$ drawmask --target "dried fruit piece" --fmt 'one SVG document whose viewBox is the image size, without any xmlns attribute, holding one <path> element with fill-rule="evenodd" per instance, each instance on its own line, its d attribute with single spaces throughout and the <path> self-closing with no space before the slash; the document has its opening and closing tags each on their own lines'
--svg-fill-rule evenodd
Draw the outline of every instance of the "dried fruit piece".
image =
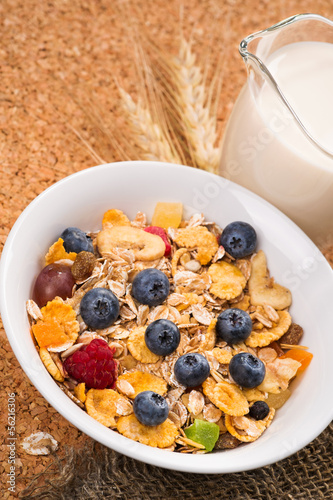
<svg viewBox="0 0 333 500">
<path fill-rule="evenodd" d="M 151 261 L 163 257 L 165 252 L 165 245 L 163 241 L 159 236 L 145 232 L 144 230 L 129 226 L 112 226 L 114 227 L 104 229 L 97 234 L 97 244 L 99 252 L 104 255 L 117 249 L 126 250 L 130 250 L 133 252 L 135 260 L 146 261 Z"/>
<path fill-rule="evenodd" d="M 289 328 L 287 332 L 280 338 L 279 343 L 294 345 L 299 344 L 300 341 L 303 335 L 303 328 L 299 325 L 295 323 L 292 323 Z"/>
<path fill-rule="evenodd" d="M 121 210 L 117 209 L 110 209 L 104 213 L 102 221 L 102 225 L 103 229 L 115 226 L 130 226 L 130 221 L 128 218 Z"/>
<path fill-rule="evenodd" d="M 54 379 L 59 382 L 63 382 L 64 381 L 64 377 L 62 375 L 60 371 L 52 359 L 50 354 L 46 348 L 42 347 L 39 351 L 39 354 L 42 361 L 47 370 Z"/>
<path fill-rule="evenodd" d="M 215 382 L 214 378 L 209 377 L 202 385 L 204 394 L 209 398 L 211 402 L 221 410 L 228 415 L 239 416 L 247 414 L 249 410 L 248 402 L 241 390 L 234 384 L 225 381 Z"/>
<path fill-rule="evenodd" d="M 297 374 L 302 373 L 309 365 L 310 364 L 313 357 L 313 354 L 305 350 L 295 349 L 291 349 L 281 356 L 280 357 L 279 359 L 283 359 L 288 358 L 298 361 L 301 365 L 299 367 L 297 371 Z"/>
<path fill-rule="evenodd" d="M 20 443 L 25 452 L 31 455 L 48 455 L 56 450 L 58 446 L 58 442 L 48 433 L 42 432 L 33 433 L 27 437 Z"/>
<path fill-rule="evenodd" d="M 171 247 L 170 242 L 165 230 L 161 227 L 155 226 L 151 226 L 144 228 L 144 231 L 158 236 L 161 237 L 165 245 L 165 252 L 164 256 L 167 257 L 170 255 L 171 251 Z"/>
<path fill-rule="evenodd" d="M 161 227 L 167 229 L 170 227 L 174 228 L 178 228 L 181 222 L 182 218 L 183 207 L 182 203 L 158 202 L 155 207 L 154 213 L 152 219 L 152 225 Z"/>
<path fill-rule="evenodd" d="M 216 450 L 233 449 L 242 444 L 242 442 L 228 432 L 227 432 L 221 435 L 220 435 L 220 436 L 214 448 Z"/>
<path fill-rule="evenodd" d="M 57 242 L 56 242 L 49 248 L 47 253 L 45 257 L 45 264 L 46 266 L 59 260 L 68 259 L 74 261 L 76 257 L 77 254 L 74 252 L 66 252 L 65 248 L 64 247 L 64 240 L 60 237 Z"/>
<path fill-rule="evenodd" d="M 275 413 L 275 409 L 271 408 L 269 413 L 265 419 L 257 421 L 245 416 L 240 416 L 236 417 L 228 415 L 225 416 L 225 424 L 229 433 L 235 437 L 240 441 L 245 442 L 252 442 L 258 439 L 267 428 L 268 428 L 272 421 Z"/>
<path fill-rule="evenodd" d="M 212 451 L 219 436 L 219 427 L 217 424 L 199 419 L 195 419 L 193 424 L 189 427 L 184 430 L 186 437 L 197 443 L 199 443 L 203 445 L 207 451 Z"/>
<path fill-rule="evenodd" d="M 287 387 L 287 389 L 277 394 L 269 394 L 266 400 L 266 402 L 270 408 L 274 408 L 276 410 L 282 407 L 289 398 L 291 395 L 291 391 Z"/>
<path fill-rule="evenodd" d="M 261 249 L 252 259 L 252 266 L 251 275 L 248 282 L 249 291 L 251 303 L 253 305 L 262 305 L 267 304 L 273 307 L 274 309 L 279 310 L 285 309 L 291 305 L 292 297 L 289 289 L 272 281 L 269 277 L 269 273 L 267 267 L 267 262 L 265 254 Z"/>
<path fill-rule="evenodd" d="M 44 320 L 38 320 L 35 325 L 32 325 L 32 330 L 40 347 L 46 347 L 50 350 L 58 352 L 65 350 L 72 345 L 73 345 L 78 336 L 79 329 L 80 329 L 78 321 L 76 319 L 76 313 L 70 305 L 66 304 L 59 298 L 56 298 L 49 302 L 40 310 Z"/>
<path fill-rule="evenodd" d="M 212 280 L 212 284 L 210 288 L 210 292 L 219 298 L 229 300 L 238 297 L 242 292 L 246 284 L 246 279 L 240 270 L 234 265 L 224 261 L 212 264 L 208 269 L 208 273 Z"/>
<path fill-rule="evenodd" d="M 253 330 L 250 335 L 245 341 L 245 344 L 250 347 L 262 347 L 267 346 L 271 343 L 281 338 L 283 334 L 287 331 L 291 323 L 291 318 L 290 314 L 286 311 L 278 311 L 279 319 L 279 323 L 275 326 L 269 329 L 263 329 L 260 331 Z"/>
<path fill-rule="evenodd" d="M 74 262 L 71 268 L 72 275 L 76 281 L 83 281 L 87 279 L 92 273 L 96 263 L 96 259 L 93 253 L 87 251 L 83 251 L 78 253 Z"/>
<path fill-rule="evenodd" d="M 127 346 L 130 352 L 135 359 L 143 363 L 155 363 L 161 359 L 161 357 L 157 355 L 150 351 L 146 344 L 145 339 L 145 335 L 146 327 L 138 327 L 133 330 L 130 334 L 128 339 Z"/>
<path fill-rule="evenodd" d="M 117 423 L 117 430 L 126 437 L 134 440 L 146 445 L 153 446 L 151 447 L 165 448 L 171 446 L 174 442 L 178 434 L 177 426 L 169 419 L 166 420 L 161 424 L 152 427 L 141 424 L 133 413 L 130 415 L 120 417 Z"/>
<path fill-rule="evenodd" d="M 266 364 L 266 372 L 265 377 L 263 381 L 258 387 L 258 389 L 264 392 L 273 393 L 278 393 L 283 391 L 288 388 L 289 382 L 296 374 L 298 369 L 301 365 L 301 363 L 293 359 L 289 358 L 281 359 L 281 357 L 274 360 L 274 361 Z"/>
<path fill-rule="evenodd" d="M 118 416 L 117 409 L 117 402 L 121 399 L 126 399 L 115 391 L 111 389 L 105 389 L 101 390 L 97 389 L 90 389 L 87 394 L 85 404 L 87 412 L 89 415 L 102 424 L 108 427 L 116 427 L 115 417 Z"/>
<path fill-rule="evenodd" d="M 137 394 L 144 391 L 149 390 L 157 393 L 161 395 L 165 395 L 167 391 L 167 383 L 161 378 L 157 376 L 150 373 L 145 373 L 141 371 L 137 370 L 132 372 L 128 372 L 118 377 L 117 387 L 121 391 L 121 381 L 125 380 L 133 387 L 134 393 L 128 396 L 133 400 Z"/>
<path fill-rule="evenodd" d="M 215 254 L 218 249 L 218 244 L 216 238 L 206 227 L 202 226 L 196 227 L 189 227 L 184 229 L 180 229 L 177 233 L 174 240 L 179 247 L 184 247 L 190 250 L 198 250 L 197 259 L 201 265 L 205 265 L 209 263 Z"/>
</svg>

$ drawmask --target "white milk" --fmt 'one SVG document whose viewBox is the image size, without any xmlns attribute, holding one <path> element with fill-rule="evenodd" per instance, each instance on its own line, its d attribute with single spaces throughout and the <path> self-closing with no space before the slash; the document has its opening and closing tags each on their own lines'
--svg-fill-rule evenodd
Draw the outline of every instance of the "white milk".
<svg viewBox="0 0 333 500">
<path fill-rule="evenodd" d="M 220 173 L 225 176 L 255 192 L 275 205 L 291 218 L 318 243 L 323 243 L 328 237 L 333 238 L 333 159 L 321 152 L 300 130 L 285 107 L 278 98 L 275 90 L 266 82 L 255 101 L 247 84 L 243 89 L 233 109 L 224 138 Z M 286 98 L 310 133 L 320 144 L 333 153 L 333 44 L 318 42 L 298 42 L 279 49 L 265 62 Z"/>
</svg>

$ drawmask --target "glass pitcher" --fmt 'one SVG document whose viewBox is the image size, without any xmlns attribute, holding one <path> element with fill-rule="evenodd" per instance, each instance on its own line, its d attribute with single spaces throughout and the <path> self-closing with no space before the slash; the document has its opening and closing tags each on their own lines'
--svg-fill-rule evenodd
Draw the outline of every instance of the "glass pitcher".
<svg viewBox="0 0 333 500">
<path fill-rule="evenodd" d="M 248 79 L 240 94 L 229 119 L 223 142 L 220 169 L 221 175 L 251 190 L 276 206 L 292 219 L 319 245 L 333 241 L 333 22 L 319 15 L 301 14 L 287 19 L 265 30 L 249 36 L 242 41 L 238 49 L 247 67 Z"/>
</svg>

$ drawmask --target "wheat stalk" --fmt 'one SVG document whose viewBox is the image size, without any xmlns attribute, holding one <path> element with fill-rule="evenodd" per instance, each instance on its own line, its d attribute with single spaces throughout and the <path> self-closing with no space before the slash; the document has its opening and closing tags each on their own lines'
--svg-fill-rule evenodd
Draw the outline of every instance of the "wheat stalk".
<svg viewBox="0 0 333 500">
<path fill-rule="evenodd" d="M 174 163 L 182 163 L 176 152 L 170 143 L 166 138 L 161 126 L 153 120 L 150 111 L 139 102 L 135 103 L 130 95 L 123 89 L 119 86 L 119 90 L 122 101 L 123 108 L 127 112 L 128 120 L 133 130 L 137 146 L 141 149 L 143 159 L 150 160 Z"/>
<path fill-rule="evenodd" d="M 183 111 L 183 118 L 188 139 L 191 144 L 195 161 L 198 167 L 213 172 L 217 172 L 220 158 L 220 148 L 215 146 L 218 138 L 217 131 L 217 121 L 216 116 L 211 116 L 210 107 L 206 97 L 206 88 L 202 71 L 196 64 L 196 57 L 191 49 L 191 45 L 183 37 L 182 39 L 178 57 L 174 58 L 171 64 L 173 63 L 176 84 L 178 89 L 178 105 L 182 107 Z"/>
</svg>

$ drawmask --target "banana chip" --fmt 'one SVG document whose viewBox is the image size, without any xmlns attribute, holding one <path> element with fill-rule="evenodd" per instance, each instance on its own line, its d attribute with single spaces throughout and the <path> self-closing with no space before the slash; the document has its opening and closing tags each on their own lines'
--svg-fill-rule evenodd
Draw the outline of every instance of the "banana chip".
<svg viewBox="0 0 333 500">
<path fill-rule="evenodd" d="M 145 335 L 146 327 L 138 327 L 133 330 L 130 334 L 127 342 L 127 346 L 130 352 L 135 359 L 143 363 L 156 363 L 162 358 L 149 350 L 145 342 Z"/>
<path fill-rule="evenodd" d="M 39 354 L 41 359 L 47 370 L 54 379 L 59 382 L 63 382 L 64 381 L 64 377 L 62 375 L 60 371 L 52 359 L 50 354 L 47 349 L 42 347 L 41 349 L 40 347 Z"/>
<path fill-rule="evenodd" d="M 201 226 L 195 227 L 190 227 L 183 229 L 179 229 L 174 239 L 175 243 L 180 247 L 184 247 L 191 250 L 197 250 L 198 252 L 196 259 L 200 262 L 201 265 L 205 265 L 209 263 L 215 254 L 218 249 L 218 245 L 216 237 L 205 227 Z"/>
<path fill-rule="evenodd" d="M 45 257 L 45 264 L 46 266 L 59 260 L 66 259 L 68 259 L 74 261 L 77 255 L 77 253 L 73 252 L 67 253 L 65 249 L 63 244 L 64 240 L 61 238 L 59 238 L 58 241 L 53 244 L 49 249 Z"/>
<path fill-rule="evenodd" d="M 302 364 L 291 358 L 276 358 L 274 361 L 266 364 L 266 370 L 265 377 L 263 381 L 258 387 L 259 390 L 270 393 L 277 394 L 284 391 L 288 388 L 290 380 L 296 375 L 298 369 Z"/>
<path fill-rule="evenodd" d="M 270 343 L 279 339 L 287 332 L 292 322 L 290 314 L 286 311 L 277 311 L 279 317 L 279 321 L 277 325 L 269 329 L 265 328 L 259 331 L 252 331 L 249 337 L 245 340 L 245 344 L 250 347 L 263 347 L 269 345 Z"/>
<path fill-rule="evenodd" d="M 168 419 L 164 422 L 156 426 L 145 426 L 138 421 L 134 414 L 131 415 L 120 417 L 117 423 L 117 430 L 126 437 L 152 447 L 165 448 L 172 445 L 178 435 L 178 430 L 174 423 Z"/>
<path fill-rule="evenodd" d="M 238 417 L 227 415 L 225 417 L 225 425 L 230 434 L 235 437 L 239 440 L 243 442 L 252 442 L 258 439 L 263 433 L 270 425 L 273 419 L 275 411 L 272 407 L 269 413 L 265 419 L 257 421 L 248 417 L 244 416 L 236 416 Z"/>
<path fill-rule="evenodd" d="M 120 210 L 116 209 L 111 209 L 104 213 L 103 217 L 102 224 L 103 229 L 115 226 L 130 226 L 130 221 L 126 215 Z"/>
<path fill-rule="evenodd" d="M 161 378 L 155 375 L 148 373 L 142 372 L 137 370 L 132 372 L 127 372 L 119 377 L 118 376 L 117 385 L 118 389 L 121 390 L 121 385 L 119 385 L 119 381 L 125 380 L 133 387 L 134 393 L 129 396 L 132 400 L 141 392 L 148 390 L 155 392 L 163 396 L 167 391 L 167 383 Z"/>
<path fill-rule="evenodd" d="M 120 416 L 117 412 L 117 404 L 121 399 L 125 400 L 125 398 L 115 391 L 111 389 L 105 389 L 101 390 L 97 389 L 90 389 L 86 396 L 85 404 L 87 412 L 89 415 L 102 424 L 108 427 L 116 427 L 115 417 Z"/>
<path fill-rule="evenodd" d="M 223 381 L 216 383 L 213 378 L 209 377 L 202 385 L 204 394 L 209 398 L 211 402 L 226 414 L 233 416 L 242 416 L 248 413 L 249 409 L 248 401 L 240 389 L 234 384 Z"/>
<path fill-rule="evenodd" d="M 212 264 L 208 269 L 208 273 L 212 280 L 212 284 L 210 287 L 210 292 L 219 298 L 229 300 L 233 299 L 240 295 L 245 287 L 246 283 L 246 279 L 240 270 L 234 265 L 224 261 Z"/>
<path fill-rule="evenodd" d="M 97 243 L 98 249 L 101 255 L 106 255 L 116 249 L 125 250 L 130 250 L 133 252 L 135 260 L 144 261 L 152 261 L 163 257 L 165 252 L 165 244 L 161 237 L 147 232 L 141 229 L 129 226 L 111 226 L 113 227 L 108 227 L 99 232 L 97 236 Z"/>
</svg>

